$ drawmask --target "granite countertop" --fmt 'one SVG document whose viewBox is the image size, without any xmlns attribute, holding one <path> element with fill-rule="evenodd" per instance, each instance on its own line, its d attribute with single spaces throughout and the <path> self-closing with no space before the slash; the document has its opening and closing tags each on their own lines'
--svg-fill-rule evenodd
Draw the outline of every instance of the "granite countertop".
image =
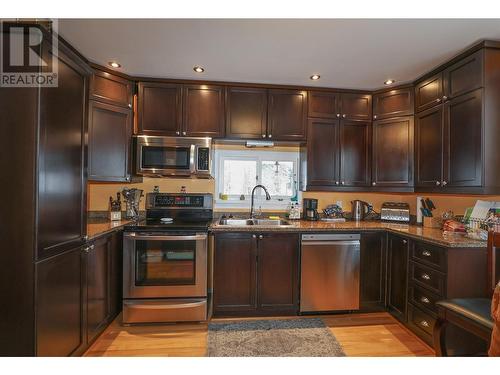
<svg viewBox="0 0 500 375">
<path fill-rule="evenodd" d="M 98 237 L 112 232 L 124 228 L 122 227 L 131 222 L 132 221 L 128 219 L 124 219 L 119 221 L 110 221 L 109 219 L 99 218 L 89 218 L 87 221 L 87 234 L 89 241 Z"/>
<path fill-rule="evenodd" d="M 483 248 L 487 246 L 487 242 L 471 239 L 461 235 L 444 236 L 440 229 L 430 228 L 414 225 L 391 223 L 387 223 L 379 221 L 348 221 L 341 223 L 336 223 L 320 221 L 308 221 L 300 220 L 298 221 L 291 221 L 292 225 L 282 226 L 229 226 L 222 226 L 216 221 L 211 225 L 210 230 L 214 232 L 245 231 L 256 231 L 271 232 L 275 231 L 284 232 L 311 232 L 334 231 L 364 231 L 383 230 L 397 234 L 402 234 L 408 237 L 433 243 L 439 245 L 449 247 L 479 247 Z"/>
</svg>

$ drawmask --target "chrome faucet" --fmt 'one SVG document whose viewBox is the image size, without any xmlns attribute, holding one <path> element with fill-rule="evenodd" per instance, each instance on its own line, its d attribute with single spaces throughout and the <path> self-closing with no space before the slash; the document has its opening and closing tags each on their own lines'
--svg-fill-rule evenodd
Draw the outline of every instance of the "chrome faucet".
<svg viewBox="0 0 500 375">
<path fill-rule="evenodd" d="M 271 197 L 267 189 L 262 185 L 258 184 L 252 189 L 251 196 L 251 202 L 250 219 L 253 219 L 254 217 L 254 194 L 256 189 L 260 187 L 261 188 L 263 189 L 266 195 L 266 200 L 271 200 Z"/>
</svg>

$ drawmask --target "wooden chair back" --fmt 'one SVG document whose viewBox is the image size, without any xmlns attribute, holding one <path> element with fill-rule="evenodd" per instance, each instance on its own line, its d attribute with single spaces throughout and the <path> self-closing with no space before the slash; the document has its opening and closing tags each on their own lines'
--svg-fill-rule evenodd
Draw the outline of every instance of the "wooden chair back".
<svg viewBox="0 0 500 375">
<path fill-rule="evenodd" d="M 490 231 L 488 237 L 488 253 L 487 257 L 488 265 L 488 288 L 490 288 L 492 293 L 500 279 L 500 232 L 496 232 Z"/>
</svg>

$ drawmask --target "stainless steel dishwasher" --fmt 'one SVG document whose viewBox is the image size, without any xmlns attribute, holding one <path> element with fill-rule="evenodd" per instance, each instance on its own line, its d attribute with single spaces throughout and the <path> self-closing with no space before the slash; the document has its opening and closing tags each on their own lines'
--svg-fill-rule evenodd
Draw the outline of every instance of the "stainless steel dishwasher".
<svg viewBox="0 0 500 375">
<path fill-rule="evenodd" d="M 360 234 L 303 234 L 301 240 L 301 277 L 300 312 L 312 312 L 346 310 L 359 310 L 359 278 L 360 256 Z"/>
</svg>

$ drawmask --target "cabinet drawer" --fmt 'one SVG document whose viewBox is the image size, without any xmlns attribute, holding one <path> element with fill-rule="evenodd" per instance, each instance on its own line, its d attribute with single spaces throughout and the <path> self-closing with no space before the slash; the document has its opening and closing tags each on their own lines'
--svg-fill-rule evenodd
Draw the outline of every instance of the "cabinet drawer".
<svg viewBox="0 0 500 375">
<path fill-rule="evenodd" d="M 433 270 L 428 267 L 419 264 L 412 261 L 410 264 L 410 282 L 427 289 L 439 295 L 440 297 L 445 295 L 445 275 L 437 271 Z"/>
<path fill-rule="evenodd" d="M 438 247 L 422 242 L 416 242 L 412 250 L 411 256 L 414 261 L 433 267 L 434 267 L 443 272 L 446 272 L 446 249 Z"/>
<path fill-rule="evenodd" d="M 431 316 L 431 315 L 410 304 L 408 306 L 408 322 L 413 331 L 421 336 L 425 341 L 430 342 L 432 341 L 433 330 L 436 319 Z"/>
<path fill-rule="evenodd" d="M 409 290 L 409 302 L 416 306 L 425 310 L 429 310 L 436 314 L 437 312 L 436 302 L 443 299 L 443 298 L 425 289 L 411 283 Z"/>
</svg>

